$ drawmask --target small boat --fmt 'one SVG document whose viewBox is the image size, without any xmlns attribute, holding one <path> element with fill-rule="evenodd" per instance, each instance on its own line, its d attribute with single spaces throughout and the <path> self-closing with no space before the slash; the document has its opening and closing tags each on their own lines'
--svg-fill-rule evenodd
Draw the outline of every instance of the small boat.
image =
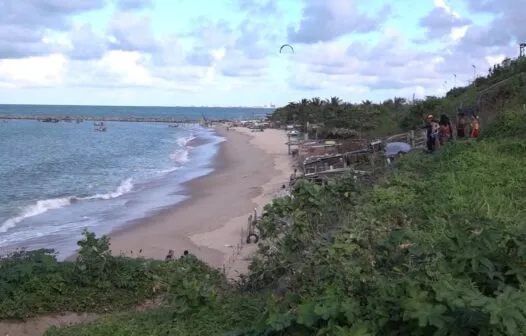
<svg viewBox="0 0 526 336">
<path fill-rule="evenodd" d="M 102 132 L 106 132 L 107 129 L 103 121 L 98 121 L 93 123 L 95 131 Z"/>
<path fill-rule="evenodd" d="M 172 128 L 176 128 L 180 126 L 177 124 L 169 124 L 168 126 Z"/>
</svg>

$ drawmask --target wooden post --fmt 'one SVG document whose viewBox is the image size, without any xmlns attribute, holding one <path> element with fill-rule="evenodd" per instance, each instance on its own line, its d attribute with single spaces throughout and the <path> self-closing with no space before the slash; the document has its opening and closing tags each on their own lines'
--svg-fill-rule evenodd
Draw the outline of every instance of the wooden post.
<svg viewBox="0 0 526 336">
<path fill-rule="evenodd" d="M 411 148 L 414 148 L 415 146 L 415 137 L 414 130 L 412 130 L 409 132 L 410 142 Z"/>
<path fill-rule="evenodd" d="M 288 153 L 290 156 L 291 152 L 291 146 L 290 142 L 291 140 L 291 136 L 290 134 L 286 135 L 288 136 Z"/>
</svg>

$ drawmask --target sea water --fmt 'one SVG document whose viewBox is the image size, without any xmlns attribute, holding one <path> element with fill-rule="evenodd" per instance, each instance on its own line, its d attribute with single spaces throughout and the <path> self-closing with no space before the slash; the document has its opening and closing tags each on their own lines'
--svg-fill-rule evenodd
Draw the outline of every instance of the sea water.
<svg viewBox="0 0 526 336">
<path fill-rule="evenodd" d="M 173 127 L 158 123 L 106 122 L 107 132 L 96 132 L 92 122 L 74 123 L 48 123 L 26 120 L 13 120 L 6 123 L 0 122 L 0 254 L 16 248 L 55 248 L 63 258 L 75 251 L 77 242 L 84 227 L 99 234 L 104 234 L 177 203 L 187 198 L 182 183 L 207 174 L 213 171 L 213 162 L 220 144 L 224 140 L 213 132 L 196 124 Z M 261 109 L 118 107 L 0 105 L 0 114 L 30 114 L 84 116 L 101 116 L 174 117 L 198 119 L 203 115 L 211 119 L 230 119 L 250 117 L 256 113 L 261 114 L 269 111 Z"/>
</svg>

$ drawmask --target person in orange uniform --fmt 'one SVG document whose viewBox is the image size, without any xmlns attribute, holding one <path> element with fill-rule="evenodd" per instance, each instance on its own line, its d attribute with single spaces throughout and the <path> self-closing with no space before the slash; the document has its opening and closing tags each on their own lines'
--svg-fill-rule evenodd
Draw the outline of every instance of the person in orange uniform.
<svg viewBox="0 0 526 336">
<path fill-rule="evenodd" d="M 470 137 L 472 138 L 476 138 L 479 136 L 480 132 L 480 121 L 478 116 L 474 115 L 473 114 L 471 124 L 471 128 Z"/>
</svg>

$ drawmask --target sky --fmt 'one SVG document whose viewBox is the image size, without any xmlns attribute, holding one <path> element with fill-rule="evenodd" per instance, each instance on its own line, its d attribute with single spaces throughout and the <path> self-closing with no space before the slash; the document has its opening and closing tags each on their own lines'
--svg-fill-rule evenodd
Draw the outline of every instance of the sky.
<svg viewBox="0 0 526 336">
<path fill-rule="evenodd" d="M 526 42 L 526 26 L 521 13 L 526 13 L 525 0 L 220 0 L 206 1 L 180 0 L 0 0 L 0 104 L 48 104 L 158 106 L 258 106 L 274 104 L 280 106 L 304 98 L 337 96 L 352 103 L 367 100 L 378 102 L 392 97 L 420 98 L 430 95 L 442 95 L 454 86 L 465 85 L 476 76 L 486 75 L 489 67 L 508 57 L 518 57 L 518 42 Z M 292 44 L 294 52 L 286 48 L 279 53 L 282 44 Z"/>
</svg>

